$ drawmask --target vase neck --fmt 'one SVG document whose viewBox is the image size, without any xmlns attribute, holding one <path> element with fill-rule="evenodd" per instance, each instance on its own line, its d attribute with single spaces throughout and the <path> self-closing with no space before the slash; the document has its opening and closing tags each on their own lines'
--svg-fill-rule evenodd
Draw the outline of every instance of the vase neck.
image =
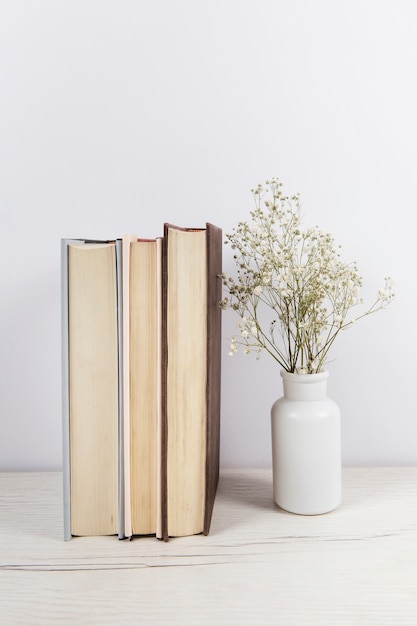
<svg viewBox="0 0 417 626">
<path fill-rule="evenodd" d="M 327 386 L 328 372 L 326 371 L 316 374 L 296 374 L 283 371 L 281 373 L 283 383 L 284 395 L 286 399 L 304 402 L 321 400 L 327 398 Z"/>
</svg>

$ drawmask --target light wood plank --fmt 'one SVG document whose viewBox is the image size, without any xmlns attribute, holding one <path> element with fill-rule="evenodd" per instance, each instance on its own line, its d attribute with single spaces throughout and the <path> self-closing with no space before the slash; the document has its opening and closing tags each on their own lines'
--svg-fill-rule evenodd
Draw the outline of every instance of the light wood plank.
<svg viewBox="0 0 417 626">
<path fill-rule="evenodd" d="M 311 517 L 295 516 L 279 510 L 272 502 L 271 470 L 222 470 L 210 534 L 173 539 L 166 543 L 151 537 L 122 542 L 114 537 L 75 538 L 68 542 L 63 542 L 61 474 L 0 474 L 0 592 L 1 622 L 6 625 L 105 624 L 252 625 L 265 624 L 337 626 L 378 625 L 415 626 L 417 621 L 417 468 L 350 468 L 343 471 L 343 505 L 328 515 Z"/>
</svg>

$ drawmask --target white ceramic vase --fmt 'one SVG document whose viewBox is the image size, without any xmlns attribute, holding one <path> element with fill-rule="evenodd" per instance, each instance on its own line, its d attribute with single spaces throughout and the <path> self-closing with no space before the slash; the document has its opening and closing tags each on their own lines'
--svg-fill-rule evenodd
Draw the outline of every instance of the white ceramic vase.
<svg viewBox="0 0 417 626">
<path fill-rule="evenodd" d="M 317 374 L 295 374 L 282 371 L 284 395 L 273 404 L 271 411 L 273 475 L 274 500 L 280 508 L 293 513 L 307 515 L 322 514 L 336 509 L 341 501 L 341 451 L 340 412 L 337 404 L 327 397 L 328 371 Z"/>
</svg>

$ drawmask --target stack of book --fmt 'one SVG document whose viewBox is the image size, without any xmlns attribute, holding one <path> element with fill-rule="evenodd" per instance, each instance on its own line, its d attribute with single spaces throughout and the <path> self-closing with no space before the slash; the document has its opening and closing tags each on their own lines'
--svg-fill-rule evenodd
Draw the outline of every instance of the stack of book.
<svg viewBox="0 0 417 626">
<path fill-rule="evenodd" d="M 151 241 L 129 235 L 112 241 L 62 240 L 62 316 L 64 483 L 64 527 L 66 541 L 73 536 L 116 535 L 122 538 L 151 534 L 161 539 L 209 532 L 219 473 L 221 329 L 222 230 L 211 224 L 193 229 L 164 224 L 164 235 Z"/>
</svg>

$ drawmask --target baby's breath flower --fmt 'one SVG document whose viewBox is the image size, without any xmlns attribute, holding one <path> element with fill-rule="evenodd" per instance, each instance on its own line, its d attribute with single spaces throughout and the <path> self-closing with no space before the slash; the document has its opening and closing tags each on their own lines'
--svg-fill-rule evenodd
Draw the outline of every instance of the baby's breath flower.
<svg viewBox="0 0 417 626">
<path fill-rule="evenodd" d="M 300 195 L 285 196 L 279 179 L 272 178 L 252 189 L 255 206 L 249 222 L 240 221 L 235 229 L 225 236 L 233 251 L 238 274 L 235 278 L 223 273 L 221 277 L 228 294 L 220 303 L 221 308 L 231 308 L 241 317 L 238 326 L 240 334 L 239 339 L 232 336 L 229 355 L 233 355 L 241 345 L 245 354 L 255 352 L 258 358 L 262 350 L 266 351 L 288 372 L 313 373 L 322 371 L 330 348 L 339 332 L 352 326 L 355 321 L 387 306 L 394 297 L 393 289 L 394 281 L 386 276 L 384 287 L 379 290 L 375 302 L 368 310 L 352 319 L 348 319 L 350 309 L 363 303 L 360 292 L 363 282 L 355 263 L 343 263 L 340 257 L 340 246 L 336 246 L 332 236 L 317 227 L 301 230 Z"/>
</svg>

